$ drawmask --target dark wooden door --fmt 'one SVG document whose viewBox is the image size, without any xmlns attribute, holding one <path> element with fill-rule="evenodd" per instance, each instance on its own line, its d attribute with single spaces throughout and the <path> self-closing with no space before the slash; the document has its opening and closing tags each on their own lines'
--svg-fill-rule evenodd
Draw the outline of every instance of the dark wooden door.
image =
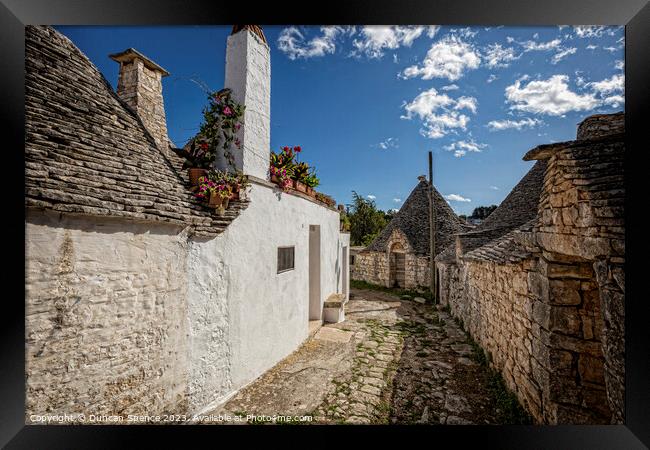
<svg viewBox="0 0 650 450">
<path fill-rule="evenodd" d="M 405 287 L 405 253 L 393 253 L 392 264 L 391 270 L 393 274 L 393 285 L 399 287 Z"/>
</svg>

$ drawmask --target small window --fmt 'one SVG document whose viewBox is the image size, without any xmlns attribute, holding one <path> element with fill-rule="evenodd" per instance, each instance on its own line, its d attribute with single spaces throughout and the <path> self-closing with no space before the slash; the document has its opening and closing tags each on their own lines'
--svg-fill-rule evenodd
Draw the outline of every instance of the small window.
<svg viewBox="0 0 650 450">
<path fill-rule="evenodd" d="M 292 247 L 278 247 L 278 260 L 277 265 L 278 267 L 277 272 L 280 273 L 294 269 L 294 261 L 295 247 L 291 246 Z"/>
</svg>

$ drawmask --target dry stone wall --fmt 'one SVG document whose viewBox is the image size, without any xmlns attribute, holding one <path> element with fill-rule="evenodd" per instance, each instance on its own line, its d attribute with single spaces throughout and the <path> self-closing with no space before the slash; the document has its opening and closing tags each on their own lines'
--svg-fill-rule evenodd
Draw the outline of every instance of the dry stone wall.
<svg viewBox="0 0 650 450">
<path fill-rule="evenodd" d="M 375 251 L 365 250 L 359 253 L 355 257 L 355 264 L 351 268 L 351 275 L 352 279 L 361 280 L 370 283 L 385 286 L 390 286 L 392 281 L 390 278 L 390 252 L 398 248 L 405 253 L 405 272 L 404 287 L 408 289 L 413 289 L 421 287 L 429 287 L 430 283 L 430 274 L 429 257 L 415 254 L 406 236 L 398 229 L 394 229 L 391 234 L 387 242 L 386 247 L 389 251 Z"/>
<path fill-rule="evenodd" d="M 620 135 L 616 137 L 601 136 L 600 140 L 580 142 L 572 146 L 558 150 L 549 157 L 544 190 L 540 203 L 540 223 L 535 229 L 538 243 L 548 258 L 555 258 L 559 255 L 588 261 L 594 273 L 599 293 L 604 330 L 602 335 L 608 398 L 613 414 L 613 423 L 624 423 L 624 314 L 625 278 L 624 167 L 624 143 Z M 603 118 L 599 117 L 597 123 L 601 128 L 588 130 L 595 135 L 605 127 Z M 619 115 L 615 115 L 609 129 L 620 125 Z"/>
<path fill-rule="evenodd" d="M 471 334 L 490 355 L 494 366 L 500 370 L 508 385 L 539 423 L 624 423 L 624 333 L 625 255 L 623 161 L 624 151 L 622 114 L 589 118 L 580 125 L 577 141 L 537 147 L 524 157 L 529 160 L 541 159 L 547 162 L 537 218 L 533 223 L 467 253 L 468 244 L 459 238 L 454 257 L 437 262 L 440 279 L 441 302 L 450 306 L 452 313 L 463 321 Z"/>
</svg>

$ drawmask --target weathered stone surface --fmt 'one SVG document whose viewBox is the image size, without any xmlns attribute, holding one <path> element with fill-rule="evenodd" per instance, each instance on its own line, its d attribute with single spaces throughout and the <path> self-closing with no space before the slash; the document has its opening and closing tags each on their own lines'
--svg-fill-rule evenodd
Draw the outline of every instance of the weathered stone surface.
<svg viewBox="0 0 650 450">
<path fill-rule="evenodd" d="M 491 357 L 493 365 L 500 370 L 507 384 L 541 423 L 621 423 L 623 411 L 624 288 L 624 229 L 623 138 L 619 131 L 623 121 L 623 115 L 605 115 L 587 119 L 582 125 L 578 140 L 537 147 L 524 157 L 546 161 L 539 183 L 541 193 L 523 195 L 535 210 L 530 222 L 499 238 L 479 230 L 463 234 L 458 240 L 455 253 L 436 258 L 440 279 L 441 299 Z M 553 393 L 565 388 L 564 393 Z"/>
<path fill-rule="evenodd" d="M 136 89 L 135 72 L 125 67 L 119 90 L 127 100 L 119 98 L 98 70 L 72 42 L 51 27 L 27 26 L 25 52 L 26 85 L 25 94 L 25 181 L 26 207 L 44 209 L 70 213 L 190 226 L 190 235 L 213 237 L 222 232 L 248 203 L 234 200 L 222 218 L 201 204 L 187 187 L 187 175 L 179 171 L 183 160 L 169 150 L 161 101 L 153 92 L 159 89 L 159 76 L 146 67 L 142 61 L 131 64 L 133 70 L 139 70 L 141 85 Z M 137 89 L 152 94 L 134 96 Z M 142 118 L 137 113 L 143 111 L 148 111 Z M 151 125 L 159 119 L 159 125 Z"/>
</svg>

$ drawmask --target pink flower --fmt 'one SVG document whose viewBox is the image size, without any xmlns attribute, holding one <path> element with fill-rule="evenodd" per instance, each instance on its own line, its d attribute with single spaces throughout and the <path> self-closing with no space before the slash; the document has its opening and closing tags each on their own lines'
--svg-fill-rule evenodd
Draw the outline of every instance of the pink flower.
<svg viewBox="0 0 650 450">
<path fill-rule="evenodd" d="M 232 110 L 227 106 L 226 106 L 223 111 L 223 112 L 226 116 L 230 116 L 232 114 Z"/>
<path fill-rule="evenodd" d="M 242 124 L 238 123 L 235 125 L 235 129 L 238 130 L 241 128 L 241 125 Z"/>
</svg>

